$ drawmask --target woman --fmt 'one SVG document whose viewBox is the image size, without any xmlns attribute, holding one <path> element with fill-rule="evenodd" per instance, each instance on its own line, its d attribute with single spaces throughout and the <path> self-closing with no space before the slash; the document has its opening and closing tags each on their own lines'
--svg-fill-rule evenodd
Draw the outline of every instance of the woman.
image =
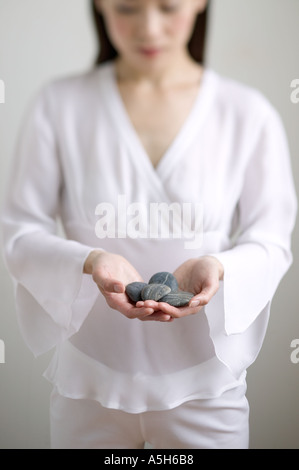
<svg viewBox="0 0 299 470">
<path fill-rule="evenodd" d="M 290 240 L 296 213 L 296 201 L 285 134 L 277 112 L 258 92 L 219 76 L 202 65 L 206 0 L 95 0 L 94 10 L 101 46 L 99 65 L 89 72 L 49 84 L 39 95 L 27 121 L 17 150 L 3 215 L 6 262 L 16 284 L 16 301 L 20 324 L 26 342 L 36 356 L 56 346 L 55 355 L 45 374 L 54 385 L 51 401 L 51 436 L 53 448 L 142 448 L 147 441 L 155 448 L 248 448 L 248 404 L 246 398 L 246 370 L 258 355 L 266 331 L 271 301 L 281 279 L 291 264 Z M 188 306 L 177 308 L 166 303 L 149 300 L 133 303 L 126 294 L 125 287 L 134 280 L 147 282 L 153 274 L 162 271 L 173 272 L 181 290 L 193 293 Z M 60 238 L 56 232 L 56 219 L 59 215 L 67 237 Z M 157 219 L 157 208 L 165 212 Z"/>
</svg>

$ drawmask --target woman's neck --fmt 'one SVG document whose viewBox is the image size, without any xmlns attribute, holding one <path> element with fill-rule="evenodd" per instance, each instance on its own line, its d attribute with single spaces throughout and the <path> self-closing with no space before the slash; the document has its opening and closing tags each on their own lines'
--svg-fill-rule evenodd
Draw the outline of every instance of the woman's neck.
<svg viewBox="0 0 299 470">
<path fill-rule="evenodd" d="M 143 85 L 154 88 L 161 89 L 166 89 L 170 87 L 191 83 L 200 79 L 202 73 L 202 69 L 201 65 L 197 63 L 187 54 L 177 55 L 173 61 L 160 67 L 151 67 L 143 68 L 133 65 L 120 56 L 116 61 L 116 74 L 118 82 L 124 84 L 139 85 Z"/>
</svg>

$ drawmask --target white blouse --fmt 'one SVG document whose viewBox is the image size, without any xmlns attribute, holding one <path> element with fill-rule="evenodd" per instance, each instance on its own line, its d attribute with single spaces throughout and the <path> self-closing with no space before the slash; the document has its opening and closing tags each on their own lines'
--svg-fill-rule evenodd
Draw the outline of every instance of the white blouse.
<svg viewBox="0 0 299 470">
<path fill-rule="evenodd" d="M 38 95 L 25 122 L 14 160 L 2 215 L 5 259 L 15 285 L 17 312 L 23 338 L 36 356 L 55 347 L 55 353 L 45 375 L 65 397 L 97 399 L 104 406 L 134 413 L 150 410 L 169 409 L 191 399 L 214 397 L 244 381 L 247 369 L 259 353 L 266 331 L 271 301 L 280 281 L 292 262 L 290 243 L 296 215 L 296 200 L 285 133 L 278 114 L 260 93 L 206 69 L 200 90 L 188 118 L 155 169 L 151 163 L 130 121 L 117 87 L 113 62 L 77 76 L 57 80 L 47 85 Z M 82 273 L 85 259 L 94 247 L 121 254 L 131 262 L 147 282 L 152 274 L 161 271 L 173 271 L 188 258 L 209 254 L 216 256 L 224 266 L 224 278 L 217 293 L 206 307 L 197 314 L 167 323 L 130 320 L 108 306 L 91 277 Z M 195 239 L 182 230 L 180 238 L 170 230 L 168 236 L 158 230 L 155 236 L 149 231 L 151 208 L 163 203 L 170 209 L 175 202 L 180 207 L 202 208 L 202 219 L 195 210 L 189 213 Z M 66 237 L 57 234 L 57 217 L 60 217 Z"/>
</svg>

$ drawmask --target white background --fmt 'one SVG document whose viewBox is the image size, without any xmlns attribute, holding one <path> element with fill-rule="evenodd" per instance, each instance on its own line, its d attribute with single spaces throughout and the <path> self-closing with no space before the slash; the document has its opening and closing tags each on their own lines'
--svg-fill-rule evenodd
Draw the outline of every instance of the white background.
<svg viewBox="0 0 299 470">
<path fill-rule="evenodd" d="M 44 84 L 54 78 L 82 71 L 91 66 L 95 56 L 96 46 L 91 17 L 89 0 L 0 0 L 0 77 L 6 84 L 6 103 L 0 105 L 0 194 L 1 202 L 16 139 L 26 108 L 33 97 Z M 299 184 L 299 104 L 292 104 L 290 97 L 292 80 L 299 77 L 299 0 L 213 0 L 210 22 L 208 50 L 208 65 L 221 73 L 255 87 L 262 91 L 279 111 L 283 119 L 289 141 L 295 180 L 297 189 Z M 263 349 L 257 361 L 248 371 L 248 396 L 251 407 L 251 448 L 299 448 L 299 365 L 291 362 L 291 341 L 299 337 L 298 292 L 299 264 L 298 224 L 293 239 L 294 264 L 281 284 L 273 303 L 271 320 Z M 12 449 L 29 448 L 49 448 L 49 419 L 48 414 L 51 385 L 41 376 L 52 354 L 35 359 L 25 345 L 20 335 L 16 320 L 12 284 L 0 258 L 0 297 L 1 301 L 0 338 L 5 343 L 5 364 L 0 364 L 0 448 Z"/>
</svg>

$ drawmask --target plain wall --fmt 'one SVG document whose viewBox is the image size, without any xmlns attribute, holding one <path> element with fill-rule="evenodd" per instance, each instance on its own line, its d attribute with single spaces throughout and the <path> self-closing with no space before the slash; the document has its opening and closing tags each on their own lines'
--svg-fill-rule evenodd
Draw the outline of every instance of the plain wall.
<svg viewBox="0 0 299 470">
<path fill-rule="evenodd" d="M 95 55 L 95 38 L 92 27 L 89 0 L 0 0 L 0 79 L 5 83 L 5 103 L 0 105 L 0 194 L 1 202 L 16 139 L 27 106 L 32 98 L 44 84 L 54 78 L 84 70 L 93 62 Z M 212 4 L 208 50 L 208 65 L 220 73 L 257 88 L 263 92 L 279 111 L 284 122 L 289 142 L 296 185 L 298 189 L 299 111 L 299 105 L 291 102 L 291 81 L 299 77 L 299 0 L 214 0 Z M 251 408 L 251 448 L 272 449 L 299 448 L 299 365 L 291 361 L 291 342 L 299 337 L 298 303 L 299 251 L 297 223 L 293 239 L 294 263 L 279 287 L 273 303 L 269 328 L 263 348 L 256 362 L 248 369 L 248 397 Z M 51 352 L 35 360 L 25 345 L 19 331 L 16 319 L 12 283 L 0 258 L 0 290 L 1 302 L 0 335 L 1 349 L 5 349 L 5 363 L 0 365 L 0 449 L 49 448 L 49 397 L 52 386 L 41 376 L 51 357 Z"/>
</svg>

